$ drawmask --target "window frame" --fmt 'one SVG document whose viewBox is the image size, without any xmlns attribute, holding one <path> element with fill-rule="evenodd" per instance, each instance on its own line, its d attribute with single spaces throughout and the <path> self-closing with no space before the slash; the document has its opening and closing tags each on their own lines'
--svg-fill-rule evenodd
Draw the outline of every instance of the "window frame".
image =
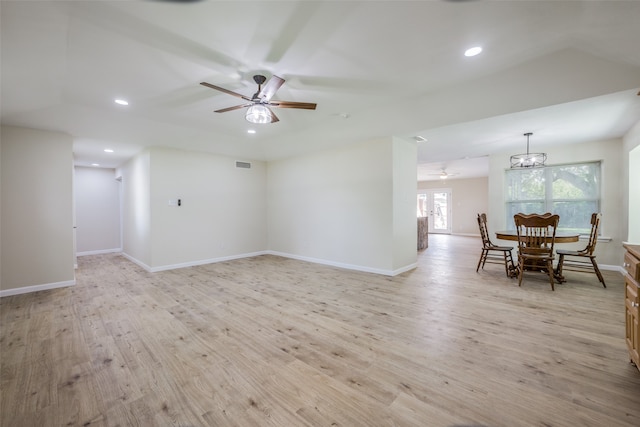
<svg viewBox="0 0 640 427">
<path fill-rule="evenodd" d="M 542 167 L 525 169 L 519 168 L 509 169 L 505 169 L 504 182 L 505 206 L 504 204 L 507 230 L 515 230 L 512 215 L 514 205 L 528 204 L 542 204 L 541 211 L 536 213 L 554 212 L 553 205 L 559 203 L 590 203 L 595 206 L 595 210 L 584 215 L 590 217 L 592 212 L 600 212 L 602 201 L 602 160 L 596 161 L 588 161 L 558 164 Z M 588 166 L 595 167 L 596 192 L 595 197 L 571 198 L 560 198 L 554 199 L 553 194 L 553 174 L 555 170 L 574 166 Z M 540 170 L 543 170 L 544 188 L 543 198 L 517 199 L 511 200 L 512 193 L 510 190 L 510 184 L 514 181 L 509 178 L 509 173 L 516 171 L 521 174 Z M 591 226 L 589 222 L 583 225 L 585 226 L 579 228 L 580 235 L 589 234 Z M 561 220 L 557 231 L 575 231 L 575 227 L 569 227 L 563 226 L 562 215 Z"/>
</svg>

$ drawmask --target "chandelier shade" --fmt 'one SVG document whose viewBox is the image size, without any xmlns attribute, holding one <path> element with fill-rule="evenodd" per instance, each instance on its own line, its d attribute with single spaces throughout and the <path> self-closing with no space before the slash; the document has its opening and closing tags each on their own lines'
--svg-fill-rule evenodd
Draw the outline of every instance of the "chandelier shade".
<svg viewBox="0 0 640 427">
<path fill-rule="evenodd" d="M 547 153 L 529 153 L 529 139 L 532 134 L 533 133 L 529 132 L 524 134 L 527 138 L 527 148 L 526 153 L 512 155 L 510 158 L 510 166 L 512 169 L 517 168 L 527 168 L 544 167 L 547 157 Z"/>
<path fill-rule="evenodd" d="M 266 106 L 259 104 L 254 104 L 248 108 L 245 117 L 246 120 L 252 123 L 259 124 L 270 123 L 274 120 L 270 111 Z"/>
</svg>

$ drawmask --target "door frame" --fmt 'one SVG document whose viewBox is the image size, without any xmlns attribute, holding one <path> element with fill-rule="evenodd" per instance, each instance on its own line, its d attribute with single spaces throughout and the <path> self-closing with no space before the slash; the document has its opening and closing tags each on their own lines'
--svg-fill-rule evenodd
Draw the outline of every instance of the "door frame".
<svg viewBox="0 0 640 427">
<path fill-rule="evenodd" d="M 428 215 L 427 214 L 428 222 L 428 232 L 435 234 L 452 234 L 452 188 L 431 188 L 429 189 L 419 189 L 417 192 L 418 195 L 425 194 L 426 196 Z M 447 193 L 447 209 L 446 216 L 448 220 L 446 229 L 436 229 L 434 225 L 434 216 L 433 212 L 434 198 L 434 193 Z"/>
</svg>

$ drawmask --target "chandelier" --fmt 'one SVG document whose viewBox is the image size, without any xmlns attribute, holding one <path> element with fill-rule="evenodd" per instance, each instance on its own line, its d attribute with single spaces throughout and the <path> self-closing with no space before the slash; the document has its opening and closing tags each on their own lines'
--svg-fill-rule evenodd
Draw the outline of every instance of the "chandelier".
<svg viewBox="0 0 640 427">
<path fill-rule="evenodd" d="M 521 154 L 511 155 L 510 160 L 511 168 L 527 168 L 544 167 L 547 157 L 546 153 L 529 153 L 529 138 L 533 133 L 529 132 L 524 134 L 527 138 L 527 149 L 525 154 Z"/>
</svg>

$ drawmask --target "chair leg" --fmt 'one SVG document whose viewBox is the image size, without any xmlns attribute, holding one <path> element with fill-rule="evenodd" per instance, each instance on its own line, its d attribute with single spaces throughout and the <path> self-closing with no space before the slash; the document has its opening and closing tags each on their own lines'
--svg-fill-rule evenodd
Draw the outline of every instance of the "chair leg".
<svg viewBox="0 0 640 427">
<path fill-rule="evenodd" d="M 486 260 L 486 255 L 487 251 L 484 249 L 483 248 L 481 254 L 477 267 L 476 272 L 478 272 L 482 264 L 482 268 L 484 268 L 484 264 L 483 260 Z"/>
<path fill-rule="evenodd" d="M 490 251 L 488 250 L 484 250 L 484 255 L 481 268 L 484 269 L 484 267 L 488 258 L 490 254 Z"/>
<path fill-rule="evenodd" d="M 516 266 L 513 262 L 513 256 L 511 256 L 511 251 L 509 251 L 504 253 L 504 262 L 507 269 L 507 276 L 511 277 L 515 277 Z"/>
<path fill-rule="evenodd" d="M 548 260 L 547 263 L 547 269 L 550 281 L 552 291 L 554 291 L 554 274 L 553 269 L 552 260 Z"/>
<path fill-rule="evenodd" d="M 521 286 L 523 276 L 524 272 L 524 262 L 523 258 L 519 257 L 519 263 L 518 282 L 519 286 Z"/>
<path fill-rule="evenodd" d="M 606 287 L 606 283 L 605 285 L 604 279 L 600 271 L 594 258 L 590 256 L 590 260 L 592 264 L 596 274 L 602 284 L 605 289 Z"/>
<path fill-rule="evenodd" d="M 564 259 L 564 254 L 559 254 L 559 258 L 558 263 L 556 269 L 556 277 L 559 283 L 567 282 L 565 280 L 562 274 Z"/>
<path fill-rule="evenodd" d="M 506 251 L 503 252 L 504 258 L 505 271 L 507 276 L 508 278 L 509 276 L 508 257 L 508 252 Z"/>
</svg>

